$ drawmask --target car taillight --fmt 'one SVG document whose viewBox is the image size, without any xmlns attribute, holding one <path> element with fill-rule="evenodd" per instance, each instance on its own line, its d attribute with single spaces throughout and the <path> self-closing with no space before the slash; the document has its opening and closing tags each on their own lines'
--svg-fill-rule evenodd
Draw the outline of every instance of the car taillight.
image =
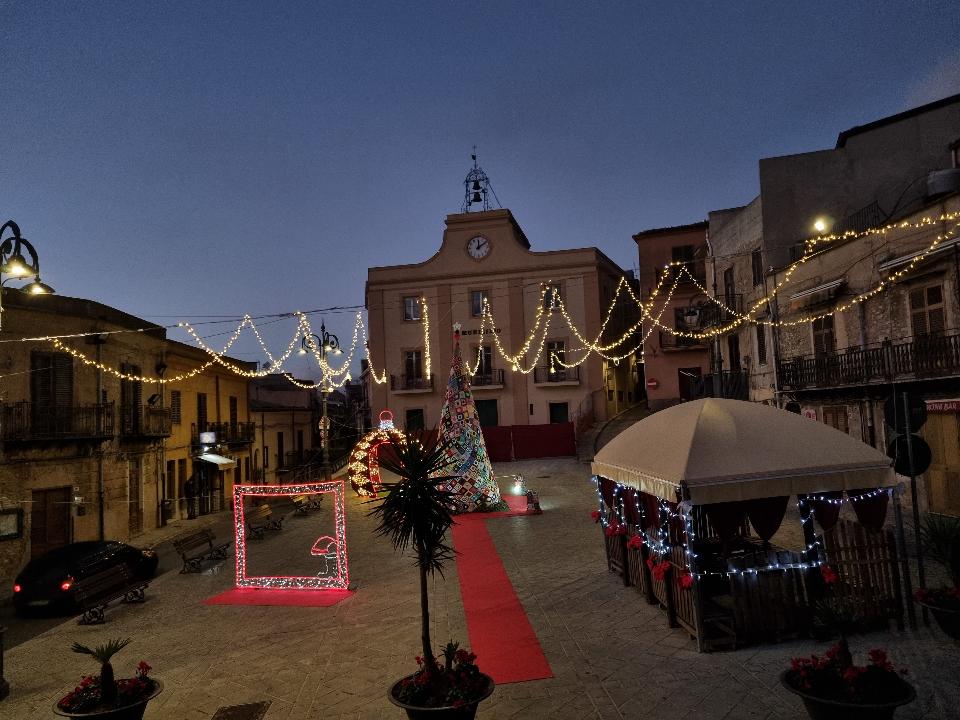
<svg viewBox="0 0 960 720">
<path fill-rule="evenodd" d="M 21 592 L 22 588 L 20 584 L 14 584 L 13 589 L 13 593 L 17 593 Z"/>
<path fill-rule="evenodd" d="M 61 590 L 66 592 L 67 591 L 71 588 L 73 583 L 72 579 L 68 579 L 61 583 Z"/>
</svg>

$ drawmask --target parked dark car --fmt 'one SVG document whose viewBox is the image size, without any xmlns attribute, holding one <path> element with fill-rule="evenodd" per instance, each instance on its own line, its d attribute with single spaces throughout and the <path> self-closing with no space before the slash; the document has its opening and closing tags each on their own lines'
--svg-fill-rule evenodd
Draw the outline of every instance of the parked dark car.
<svg viewBox="0 0 960 720">
<path fill-rule="evenodd" d="M 71 612 L 77 609 L 72 589 L 76 581 L 106 568 L 123 563 L 127 564 L 133 574 L 140 579 L 153 578 L 158 565 L 158 557 L 153 550 L 142 550 L 116 541 L 86 541 L 73 543 L 50 551 L 30 561 L 15 579 L 13 599 L 16 612 L 23 614 L 31 610 L 47 610 L 57 612 Z"/>
</svg>

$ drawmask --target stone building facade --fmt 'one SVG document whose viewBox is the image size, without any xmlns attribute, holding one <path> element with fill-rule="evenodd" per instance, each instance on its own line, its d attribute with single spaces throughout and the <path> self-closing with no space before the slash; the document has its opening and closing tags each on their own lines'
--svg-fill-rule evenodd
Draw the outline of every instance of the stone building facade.
<svg viewBox="0 0 960 720">
<path fill-rule="evenodd" d="M 370 383 L 371 410 L 375 417 L 384 408 L 393 411 L 398 426 L 410 429 L 433 426 L 438 423 L 450 366 L 453 323 L 461 323 L 463 356 L 476 370 L 471 385 L 482 425 L 530 425 L 569 421 L 581 425 L 607 418 L 639 401 L 638 373 L 633 353 L 614 364 L 593 355 L 574 368 L 550 367 L 551 353 L 571 364 L 584 358 L 583 346 L 558 309 L 545 309 L 546 321 L 533 333 L 540 303 L 550 303 L 540 292 L 544 286 L 558 292 L 574 325 L 591 341 L 595 341 L 624 271 L 596 248 L 536 252 L 509 209 L 448 215 L 440 248 L 432 258 L 416 264 L 369 268 L 366 292 L 372 366 L 376 374 L 386 369 L 387 383 Z M 619 338 L 638 318 L 635 306 L 624 293 L 602 338 Z M 523 365 L 527 369 L 541 351 L 532 372 L 518 372 L 500 356 L 498 342 L 508 354 L 520 351 L 529 342 Z M 496 325 L 480 334 L 482 301 L 488 300 Z M 430 346 L 424 347 L 424 323 L 429 322 Z M 426 313 L 420 301 L 426 299 Z"/>
<path fill-rule="evenodd" d="M 177 501 L 184 496 L 182 473 L 196 472 L 205 451 L 223 458 L 224 464 L 242 468 L 249 444 L 235 442 L 243 433 L 238 430 L 205 448 L 199 443 L 199 429 L 212 419 L 231 418 L 234 406 L 238 424 L 248 420 L 246 380 L 218 367 L 172 388 L 181 394 L 178 405 L 174 404 L 170 387 L 118 377 L 110 368 L 132 376 L 169 377 L 209 360 L 203 351 L 166 340 L 163 328 L 96 302 L 54 295 L 26 295 L 16 290 L 4 290 L 0 359 L 0 579 L 11 579 L 30 558 L 67 542 L 98 539 L 129 540 L 188 511 Z M 207 475 L 207 500 L 197 499 L 197 512 L 210 512 L 223 506 L 237 475 L 218 470 Z M 197 393 L 223 400 L 210 402 L 207 420 L 199 423 L 190 406 L 197 407 Z M 70 354 L 70 349 L 107 368 L 99 369 Z M 62 339 L 63 349 L 42 337 L 75 335 Z"/>
</svg>

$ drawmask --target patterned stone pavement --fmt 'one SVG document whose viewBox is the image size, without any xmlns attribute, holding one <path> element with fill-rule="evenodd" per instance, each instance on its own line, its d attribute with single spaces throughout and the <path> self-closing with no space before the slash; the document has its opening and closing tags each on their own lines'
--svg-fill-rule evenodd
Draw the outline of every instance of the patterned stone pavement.
<svg viewBox="0 0 960 720">
<path fill-rule="evenodd" d="M 418 653 L 419 608 L 416 576 L 408 558 L 395 556 L 389 546 L 372 534 L 373 523 L 359 499 L 348 500 L 348 537 L 351 577 L 358 585 L 356 595 L 330 608 L 203 606 L 202 600 L 232 586 L 233 562 L 202 575 L 166 574 L 153 581 L 146 604 L 110 608 L 105 626 L 82 627 L 70 620 L 9 651 L 6 670 L 12 695 L 0 704 L 0 718 L 52 718 L 51 704 L 94 666 L 68 649 L 74 639 L 90 645 L 115 636 L 135 638 L 113 663 L 119 676 L 127 676 L 140 658 L 148 661 L 166 688 L 148 707 L 146 719 L 210 719 L 220 706 L 271 700 L 266 720 L 401 718 L 403 714 L 385 699 L 389 683 L 413 670 L 413 656 Z M 495 465 L 498 476 L 522 471 L 529 487 L 540 491 L 544 515 L 491 520 L 487 524 L 554 672 L 555 678 L 499 687 L 479 711 L 478 718 L 605 718 L 792 719 L 805 717 L 799 700 L 782 689 L 776 677 L 791 656 L 825 651 L 827 645 L 806 641 L 701 655 L 683 631 L 667 629 L 663 614 L 605 570 L 599 529 L 589 519 L 596 500 L 587 466 L 569 458 Z M 934 628 L 876 634 L 855 640 L 855 653 L 886 646 L 896 665 L 909 667 L 919 700 L 896 715 L 905 719 L 956 717 L 960 696 L 957 680 L 960 650 Z M 443 577 L 436 578 L 431 589 L 433 636 L 437 645 L 451 638 L 467 641 L 455 565 Z M 282 558 L 284 532 L 262 541 Z"/>
</svg>

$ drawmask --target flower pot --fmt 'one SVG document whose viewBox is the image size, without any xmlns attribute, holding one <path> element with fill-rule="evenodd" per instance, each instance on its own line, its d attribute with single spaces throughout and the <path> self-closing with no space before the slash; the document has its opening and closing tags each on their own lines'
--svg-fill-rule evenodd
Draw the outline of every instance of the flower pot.
<svg viewBox="0 0 960 720">
<path fill-rule="evenodd" d="M 116 708 L 76 713 L 64 711 L 58 707 L 57 703 L 54 703 L 53 710 L 56 715 L 69 718 L 81 718 L 87 720 L 142 720 L 148 702 L 159 694 L 163 688 L 162 682 L 155 678 L 151 678 L 155 685 L 153 692 L 145 698 L 135 703 L 121 707 Z"/>
<path fill-rule="evenodd" d="M 817 696 L 796 688 L 786 679 L 790 670 L 785 670 L 780 675 L 781 684 L 789 691 L 801 697 L 810 718 L 814 720 L 888 720 L 893 718 L 896 708 L 902 705 L 912 702 L 916 697 L 916 692 L 912 685 L 903 680 L 904 694 L 902 698 L 884 703 L 853 702 L 828 699 Z"/>
<path fill-rule="evenodd" d="M 482 695 L 472 702 L 460 706 L 428 707 L 423 707 L 406 704 L 397 699 L 396 694 L 405 677 L 395 682 L 388 693 L 389 700 L 395 705 L 404 709 L 411 720 L 474 720 L 478 705 L 493 693 L 495 684 L 491 677 L 484 675 L 487 681 L 487 688 Z"/>
<path fill-rule="evenodd" d="M 917 601 L 917 603 L 929 609 L 933 615 L 937 623 L 943 632 L 951 638 L 955 640 L 960 639 L 960 610 L 942 607 L 929 603 Z"/>
</svg>

